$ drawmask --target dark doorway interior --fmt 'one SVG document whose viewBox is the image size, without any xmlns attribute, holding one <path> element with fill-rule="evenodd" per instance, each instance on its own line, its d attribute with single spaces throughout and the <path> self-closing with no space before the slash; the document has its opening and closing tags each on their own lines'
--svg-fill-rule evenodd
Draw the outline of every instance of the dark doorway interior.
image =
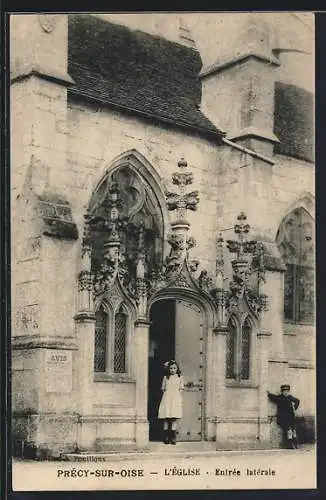
<svg viewBox="0 0 326 500">
<path fill-rule="evenodd" d="M 175 354 L 175 301 L 171 299 L 167 299 L 156 302 L 152 305 L 150 315 L 151 323 L 149 341 L 149 354 L 148 393 L 148 409 L 149 431 L 149 437 L 150 441 L 160 441 L 162 438 L 162 432 L 161 423 L 157 418 L 158 410 L 162 394 L 161 391 L 161 385 L 164 372 L 163 366 L 164 362 L 174 358 Z"/>
</svg>

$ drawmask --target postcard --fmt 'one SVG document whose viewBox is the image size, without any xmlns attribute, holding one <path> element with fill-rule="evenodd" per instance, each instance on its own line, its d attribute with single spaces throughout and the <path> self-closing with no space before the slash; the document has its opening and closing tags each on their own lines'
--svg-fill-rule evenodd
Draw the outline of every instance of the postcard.
<svg viewBox="0 0 326 500">
<path fill-rule="evenodd" d="M 316 488 L 315 271 L 314 118 L 314 14 L 310 12 L 245 12 L 39 13 L 10 15 L 11 259 L 12 491 L 311 489 Z"/>
</svg>

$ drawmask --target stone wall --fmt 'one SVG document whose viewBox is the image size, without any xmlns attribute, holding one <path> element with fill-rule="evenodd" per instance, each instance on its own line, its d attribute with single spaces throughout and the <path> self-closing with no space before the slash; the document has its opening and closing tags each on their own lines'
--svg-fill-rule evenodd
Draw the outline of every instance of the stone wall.
<svg viewBox="0 0 326 500">
<path fill-rule="evenodd" d="M 21 75 L 21 60 L 44 71 L 61 73 L 62 81 L 40 78 L 35 75 L 13 81 L 11 93 L 12 104 L 11 123 L 12 153 L 12 325 L 13 341 L 20 343 L 19 349 L 14 349 L 12 359 L 15 425 L 19 439 L 46 448 L 46 439 L 59 449 L 64 441 L 61 426 L 65 426 L 70 447 L 79 442 L 90 447 L 100 436 L 99 429 L 110 438 L 117 437 L 113 432 L 118 423 L 120 435 L 132 440 L 134 429 L 135 383 L 93 382 L 89 413 L 81 423 L 74 413 L 78 410 L 82 393 L 77 386 L 82 368 L 78 356 L 74 318 L 77 311 L 77 279 L 80 263 L 84 217 L 93 191 L 118 157 L 126 158 L 129 153 L 143 159 L 156 177 L 163 196 L 165 190 L 175 191 L 170 175 L 177 170 L 177 161 L 184 156 L 195 177 L 191 189 L 199 191 L 200 203 L 197 212 L 190 212 L 191 233 L 198 242 L 191 255 L 199 259 L 201 267 L 212 273 L 215 267 L 216 238 L 220 230 L 225 239 L 234 239 L 233 226 L 239 211 L 245 211 L 253 233 L 264 234 L 274 240 L 280 223 L 289 210 L 301 203 L 313 213 L 314 171 L 310 163 L 279 156 L 267 159 L 226 145 L 222 146 L 198 136 L 138 117 L 84 102 L 68 95 L 64 81 L 66 64 L 66 22 L 63 15 L 53 38 L 42 32 L 34 16 L 28 16 L 21 38 L 14 29 L 12 49 L 17 56 L 12 71 Z M 302 401 L 300 415 L 311 415 L 314 410 L 313 392 L 314 330 L 290 329 L 285 325 L 285 360 L 269 360 L 269 390 L 276 391 L 282 382 L 289 381 Z M 68 199 L 78 231 L 78 240 L 64 240 L 43 235 L 40 220 L 34 210 L 36 197 L 50 189 Z M 228 129 L 237 128 L 249 75 L 234 69 L 227 78 L 220 80 L 220 88 L 208 83 L 206 95 L 218 100 L 218 106 L 206 100 L 206 108 Z M 256 388 L 227 387 L 227 412 L 236 419 L 241 415 L 249 419 L 257 415 L 258 401 Z M 44 378 L 50 348 L 54 345 L 69 352 L 69 377 L 57 394 L 47 386 L 51 381 Z M 276 330 L 282 322 L 282 307 L 278 303 L 274 310 Z M 280 278 L 269 289 L 269 296 L 280 297 Z M 261 96 L 261 105 L 272 96 L 270 81 Z M 261 126 L 270 126 L 272 107 L 271 102 Z M 38 33 L 21 52 L 31 29 Z M 227 276 L 231 276 L 230 257 L 226 255 Z M 250 435 L 255 433 L 256 423 L 250 422 Z M 65 415 L 64 425 L 54 414 Z M 250 71 L 258 71 L 258 65 L 250 65 Z M 165 213 L 166 220 L 173 221 L 173 215 Z M 58 61 L 58 68 L 50 67 L 53 60 Z M 37 46 L 40 53 L 30 58 Z M 99 428 L 94 422 L 94 418 L 102 422 Z M 42 55 L 42 42 L 47 46 Z"/>
<path fill-rule="evenodd" d="M 78 228 L 82 229 L 82 218 L 94 189 L 114 160 L 120 155 L 129 151 L 136 150 L 150 163 L 161 179 L 162 194 L 165 189 L 175 191 L 170 175 L 177 170 L 177 162 L 182 156 L 188 161 L 189 169 L 194 175 L 194 182 L 190 190 L 199 190 L 200 204 L 197 212 L 187 214 L 191 224 L 191 233 L 199 243 L 193 252 L 200 259 L 203 266 L 212 271 L 215 257 L 216 209 L 218 184 L 217 173 L 219 156 L 214 143 L 177 130 L 155 125 L 131 116 L 126 116 L 111 110 L 75 102 L 70 100 L 68 111 L 68 119 L 69 135 L 67 160 L 68 164 L 64 185 L 69 194 Z"/>
</svg>

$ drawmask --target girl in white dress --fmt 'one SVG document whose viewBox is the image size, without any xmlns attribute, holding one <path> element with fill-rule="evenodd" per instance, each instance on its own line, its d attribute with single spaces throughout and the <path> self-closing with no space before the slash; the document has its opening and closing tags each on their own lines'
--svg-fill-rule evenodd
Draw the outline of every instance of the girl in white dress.
<svg viewBox="0 0 326 500">
<path fill-rule="evenodd" d="M 164 437 L 164 444 L 176 444 L 176 428 L 177 420 L 182 417 L 182 396 L 181 394 L 184 387 L 183 380 L 180 369 L 175 360 L 172 360 L 165 364 L 168 371 L 167 375 L 163 377 L 162 388 L 163 393 L 158 413 L 158 418 L 163 419 Z"/>
</svg>

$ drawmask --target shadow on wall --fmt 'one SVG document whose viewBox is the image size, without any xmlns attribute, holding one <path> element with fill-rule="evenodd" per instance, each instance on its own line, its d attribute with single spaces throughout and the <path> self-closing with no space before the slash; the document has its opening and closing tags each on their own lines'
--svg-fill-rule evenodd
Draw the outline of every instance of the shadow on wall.
<svg viewBox="0 0 326 500">
<path fill-rule="evenodd" d="M 315 418 L 312 416 L 301 416 L 296 418 L 296 424 L 298 436 L 298 440 L 300 444 L 312 444 L 316 442 L 315 422 Z M 282 430 L 277 424 L 276 420 L 276 416 L 273 416 L 271 422 L 271 448 L 278 448 L 283 446 L 283 441 Z"/>
<path fill-rule="evenodd" d="M 299 442 L 304 444 L 307 443 L 315 443 L 316 439 L 315 424 L 315 418 L 313 417 L 307 417 L 301 416 L 303 417 L 297 417 L 296 422 Z"/>
</svg>

